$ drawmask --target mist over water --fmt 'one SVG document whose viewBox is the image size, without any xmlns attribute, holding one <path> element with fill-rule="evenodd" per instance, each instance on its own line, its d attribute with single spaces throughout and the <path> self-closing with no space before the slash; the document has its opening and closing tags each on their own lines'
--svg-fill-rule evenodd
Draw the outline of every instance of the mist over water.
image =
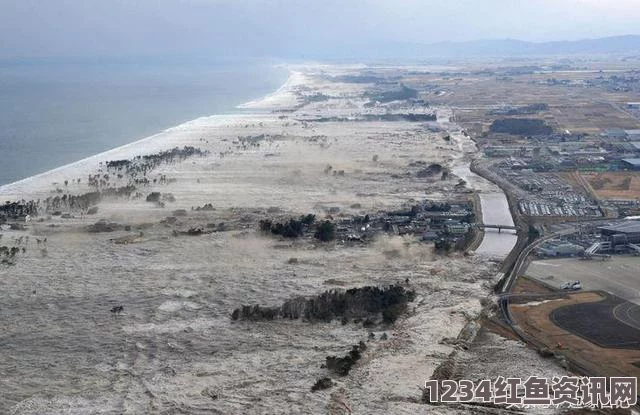
<svg viewBox="0 0 640 415">
<path fill-rule="evenodd" d="M 145 137 L 198 117 L 214 114 L 234 112 L 236 105 L 264 95 L 276 89 L 286 80 L 287 71 L 266 61 L 236 62 L 184 62 L 148 59 L 144 61 L 45 62 L 26 62 L 8 61 L 0 62 L 0 185 L 15 181 Z"/>
</svg>

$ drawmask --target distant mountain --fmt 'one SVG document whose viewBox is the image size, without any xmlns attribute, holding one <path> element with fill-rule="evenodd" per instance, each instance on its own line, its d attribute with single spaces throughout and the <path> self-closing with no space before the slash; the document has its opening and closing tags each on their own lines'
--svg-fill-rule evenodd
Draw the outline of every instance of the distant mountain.
<svg viewBox="0 0 640 415">
<path fill-rule="evenodd" d="M 423 45 L 420 51 L 422 55 L 433 56 L 461 55 L 472 56 L 502 56 L 581 54 L 634 54 L 640 52 L 640 35 L 619 36 L 571 41 L 531 42 L 510 39 L 500 40 L 486 40 L 463 42 L 445 42 Z"/>
<path fill-rule="evenodd" d="M 417 43 L 399 42 L 389 42 L 360 45 L 344 45 L 329 52 L 325 50 L 325 54 L 337 58 L 379 58 L 383 59 L 396 58 L 407 58 L 411 59 L 432 58 L 497 57 L 547 56 L 556 55 L 585 55 L 608 54 L 640 55 L 640 35 L 619 36 L 569 41 L 531 42 L 511 39 L 491 40 L 483 40 L 460 42 Z"/>
</svg>

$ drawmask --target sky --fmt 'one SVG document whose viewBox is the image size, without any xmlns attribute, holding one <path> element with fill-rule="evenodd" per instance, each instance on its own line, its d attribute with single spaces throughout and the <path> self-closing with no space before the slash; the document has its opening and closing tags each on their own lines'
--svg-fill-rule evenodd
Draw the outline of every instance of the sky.
<svg viewBox="0 0 640 415">
<path fill-rule="evenodd" d="M 0 0 L 0 59 L 64 57 L 112 57 L 171 54 L 234 57 L 306 57 L 340 51 L 347 53 L 379 43 L 392 44 L 396 42 L 426 43 L 507 38 L 532 41 L 570 40 L 640 33 L 640 0 L 317 0 L 313 1 L 301 0 Z"/>
</svg>

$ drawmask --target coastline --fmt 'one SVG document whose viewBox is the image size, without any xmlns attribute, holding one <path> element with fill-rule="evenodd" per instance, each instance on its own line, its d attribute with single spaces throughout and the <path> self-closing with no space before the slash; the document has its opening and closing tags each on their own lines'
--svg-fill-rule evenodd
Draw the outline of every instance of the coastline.
<svg viewBox="0 0 640 415">
<path fill-rule="evenodd" d="M 419 229 L 412 233 L 368 231 L 353 219 L 370 214 L 379 217 L 421 201 L 467 200 L 472 187 L 492 193 L 496 186 L 479 178 L 462 187 L 458 175 L 464 176 L 474 152 L 473 142 L 445 117 L 449 108 L 437 107 L 442 131 L 433 131 L 419 121 L 372 119 L 387 109 L 365 107 L 372 86 L 336 82 L 315 72 L 287 83 L 263 100 L 251 101 L 256 112 L 198 118 L 146 138 L 0 188 L 0 194 L 57 199 L 135 183 L 135 196 L 109 197 L 88 205 L 47 204 L 47 214 L 5 233 L 3 237 L 27 248 L 0 278 L 7 300 L 3 306 L 9 350 L 19 350 L 26 343 L 34 346 L 10 359 L 0 359 L 0 369 L 18 367 L 6 383 L 9 387 L 0 405 L 21 414 L 32 413 L 24 409 L 61 406 L 144 413 L 146 408 L 184 408 L 184 412 L 261 413 L 266 411 L 319 413 L 339 394 L 358 413 L 413 413 L 423 409 L 417 389 L 459 347 L 452 340 L 477 319 L 496 279 L 497 264 L 483 255 L 437 254 L 432 244 L 421 242 Z M 416 292 L 416 302 L 394 324 L 365 325 L 361 322 L 235 321 L 230 318 L 233 310 L 248 304 L 274 306 L 293 298 L 313 298 L 328 290 L 400 284 Z M 320 244 L 311 233 L 292 241 L 257 231 L 262 219 L 286 220 L 308 213 L 347 227 L 335 241 Z M 142 181 L 127 168 L 101 169 L 100 162 L 136 156 L 187 145 L 200 148 L 207 154 L 155 164 Z M 348 376 L 337 377 L 321 365 L 327 357 L 341 355 L 364 340 L 368 351 Z M 285 95 L 296 98 L 294 112 L 258 112 Z M 437 163 L 453 168 L 455 175 L 421 177 L 421 168 Z M 325 376 L 334 376 L 337 386 L 330 392 L 311 393 L 313 382 Z M 398 112 L 432 113 L 436 108 L 392 103 Z M 90 187 L 85 174 L 112 175 L 108 184 Z M 41 370 L 41 356 L 54 356 L 61 364 Z M 320 92 L 331 98 L 317 101 L 305 99 Z M 362 233 L 364 240 L 352 241 L 346 232 Z M 110 308 L 123 305 L 122 315 L 111 315 Z M 67 385 L 82 381 L 83 389 L 73 390 Z M 442 140 L 445 129 L 454 139 Z M 94 205 L 98 210 L 91 214 L 85 208 Z M 501 347 L 515 349 L 518 344 L 508 343 Z M 37 342 L 35 335 L 54 341 Z M 543 362 L 526 368 L 538 370 Z"/>
<path fill-rule="evenodd" d="M 274 110 L 293 107 L 298 103 L 295 95 L 293 92 L 294 88 L 303 85 L 307 79 L 301 72 L 289 69 L 289 75 L 286 81 L 275 91 L 253 100 L 238 105 L 235 107 L 239 109 L 258 110 Z"/>
<path fill-rule="evenodd" d="M 0 186 L 8 185 L 162 133 L 167 130 L 203 117 L 229 115 L 248 112 L 237 106 L 260 99 L 278 90 L 290 77 L 290 66 L 268 59 L 222 62 L 149 62 L 142 59 L 133 63 L 105 62 L 109 70 L 84 62 L 71 62 L 52 67 L 45 62 L 35 65 L 23 74 L 4 71 L 0 74 L 0 132 L 3 142 L 0 158 Z"/>
<path fill-rule="evenodd" d="M 214 114 L 193 119 L 140 139 L 87 157 L 10 183 L 0 185 L 0 196 L 8 200 L 22 200 L 20 193 L 26 194 L 31 186 L 37 188 L 43 186 L 45 180 L 47 185 L 64 181 L 63 174 L 67 172 L 77 175 L 79 169 L 96 168 L 100 163 L 116 158 L 124 159 L 133 157 L 164 148 L 166 143 L 161 140 L 170 141 L 172 133 L 187 129 L 202 127 L 210 124 L 231 122 L 241 119 L 251 119 L 265 115 L 265 111 L 275 109 L 270 106 L 274 104 L 282 107 L 293 104 L 295 98 L 292 89 L 302 83 L 304 78 L 300 72 L 290 70 L 287 80 L 275 91 L 259 98 L 237 105 L 236 109 L 249 110 L 236 113 L 220 114 Z"/>
<path fill-rule="evenodd" d="M 289 74 L 286 80 L 278 89 L 259 98 L 237 105 L 242 112 L 225 114 L 215 114 L 196 118 L 166 129 L 155 134 L 32 176 L 0 186 L 0 198 L 13 201 L 24 199 L 28 195 L 42 197 L 51 192 L 50 186 L 54 184 L 59 185 L 70 177 L 86 176 L 86 172 L 99 167 L 101 163 L 115 159 L 128 159 L 156 151 L 166 150 L 176 146 L 181 147 L 188 142 L 193 142 L 200 129 L 222 124 L 255 120 L 262 117 L 268 117 L 270 112 L 285 109 L 292 109 L 299 105 L 296 89 L 314 85 L 313 81 L 299 70 L 289 67 Z M 460 152 L 454 159 L 453 173 L 468 182 L 479 195 L 484 222 L 491 222 L 496 217 L 487 218 L 487 212 L 501 216 L 508 210 L 508 205 L 503 191 L 493 183 L 470 171 L 470 159 L 477 148 L 472 140 L 460 134 L 459 127 L 449 122 L 447 117 L 448 111 L 439 114 L 439 122 L 457 131 L 450 131 L 458 145 Z M 515 244 L 515 231 L 510 239 L 511 231 L 500 234 L 492 230 L 486 230 L 479 245 L 475 251 L 493 259 L 505 259 Z M 513 219 L 509 213 L 508 221 L 513 224 Z M 501 199 L 497 202 L 491 202 L 497 198 Z"/>
<path fill-rule="evenodd" d="M 47 185 L 64 180 L 61 175 L 68 170 L 78 169 L 90 167 L 97 167 L 101 162 L 105 162 L 114 158 L 128 158 L 144 154 L 147 152 L 165 148 L 164 144 L 170 144 L 158 141 L 181 128 L 185 128 L 196 126 L 198 122 L 213 119 L 219 117 L 223 117 L 220 122 L 237 118 L 249 118 L 260 114 L 228 114 L 226 115 L 214 115 L 197 118 L 167 129 L 163 131 L 127 144 L 120 146 L 44 172 L 10 183 L 0 186 L 0 195 L 15 195 L 14 193 L 21 188 L 30 184 L 34 185 L 38 185 L 37 180 L 48 180 Z"/>
</svg>

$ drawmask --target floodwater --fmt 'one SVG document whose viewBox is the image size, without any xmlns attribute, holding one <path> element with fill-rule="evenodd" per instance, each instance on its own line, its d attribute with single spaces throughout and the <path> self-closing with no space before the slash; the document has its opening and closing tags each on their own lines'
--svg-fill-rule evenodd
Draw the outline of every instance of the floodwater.
<svg viewBox="0 0 640 415">
<path fill-rule="evenodd" d="M 471 316 L 480 314 L 482 301 L 495 283 L 496 265 L 481 256 L 434 256 L 433 247 L 410 238 L 382 236 L 369 246 L 288 242 L 259 235 L 256 224 L 273 206 L 290 216 L 312 212 L 322 216 L 325 206 L 338 206 L 344 213 L 387 211 L 412 200 L 453 194 L 458 178 L 417 180 L 408 167 L 415 159 L 430 163 L 456 158 L 461 152 L 453 142 L 446 142 L 412 122 L 317 123 L 311 128 L 275 113 L 257 116 L 209 117 L 188 123 L 113 152 L 0 189 L 2 193 L 47 197 L 66 179 L 71 179 L 66 191 L 80 194 L 89 191 L 87 181 L 73 181 L 94 173 L 104 157 L 126 158 L 176 146 L 193 145 L 209 151 L 208 156 L 158 168 L 153 175 L 167 175 L 176 181 L 140 188 L 145 194 L 155 190 L 176 197 L 164 208 L 137 199 L 102 203 L 97 216 L 46 218 L 30 223 L 27 231 L 3 231 L 2 242 L 26 248 L 13 266 L 0 268 L 0 375 L 0 413 L 130 414 L 333 413 L 433 413 L 433 408 L 415 403 L 421 385 L 454 349 L 444 338 L 455 338 Z M 328 289 L 406 283 L 418 293 L 407 314 L 393 326 L 364 327 L 361 323 L 282 321 L 261 322 L 231 321 L 232 309 L 247 304 L 277 305 L 294 296 L 314 296 Z M 314 393 L 309 390 L 317 379 L 331 374 L 322 366 L 327 356 L 343 356 L 360 340 L 368 342 L 365 356 L 347 377 L 335 377 L 336 387 Z M 91 235 L 85 227 L 100 218 L 133 225 L 135 230 Z M 172 232 L 223 221 L 230 230 L 193 237 Z M 505 201 L 482 197 L 483 211 L 510 215 Z M 188 211 L 172 227 L 160 221 L 177 208 Z M 233 144 L 238 137 L 265 137 L 258 147 Z M 500 242 L 492 248 L 506 256 L 509 234 L 495 234 Z M 140 241 L 124 245 L 113 242 L 119 236 L 139 236 Z M 481 194 L 500 194 L 491 183 L 485 181 Z M 327 164 L 347 172 L 343 175 L 324 174 Z M 345 98 L 333 106 L 351 114 Z M 189 210 L 211 202 L 215 211 Z M 119 304 L 125 310 L 115 317 L 109 310 Z M 128 179 L 113 177 L 113 185 L 121 185 Z M 484 179 L 468 174 L 465 178 L 479 182 Z M 327 411 L 335 403 L 341 410 Z"/>
<path fill-rule="evenodd" d="M 513 219 L 509 210 L 508 202 L 504 193 L 501 191 L 493 193 L 481 193 L 480 198 L 483 216 L 483 223 L 497 225 L 514 225 Z M 485 229 L 484 236 L 482 243 L 476 252 L 494 257 L 506 257 L 516 244 L 517 238 L 516 231 L 510 230 Z"/>
<path fill-rule="evenodd" d="M 420 181 L 405 172 L 413 159 L 433 163 L 457 151 L 453 144 L 442 143 L 415 123 L 328 123 L 315 125 L 313 130 L 271 114 L 256 116 L 211 117 L 195 121 L 104 155 L 0 189 L 9 194 L 49 196 L 56 185 L 69 177 L 68 190 L 78 194 L 88 191 L 87 180 L 73 181 L 96 171 L 99 161 L 112 157 L 131 158 L 135 154 L 190 144 L 210 151 L 209 156 L 160 167 L 153 175 L 165 174 L 177 181 L 143 188 L 144 194 L 156 190 L 176 196 L 164 209 L 136 200 L 102 202 L 98 215 L 31 222 L 28 231 L 3 231 L 2 243 L 13 244 L 21 237 L 30 237 L 14 266 L 0 269 L 0 346 L 4 350 L 0 357 L 0 413 L 31 414 L 53 413 L 102 414 L 322 413 L 342 389 L 349 392 L 343 399 L 356 413 L 415 413 L 425 408 L 411 401 L 420 395 L 417 388 L 454 348 L 440 339 L 457 336 L 471 314 L 480 313 L 480 300 L 492 284 L 496 267 L 480 257 L 435 257 L 431 245 L 399 237 L 385 237 L 368 247 L 288 243 L 256 234 L 256 223 L 271 206 L 289 214 L 323 213 L 323 206 L 339 206 L 343 212 L 397 208 L 405 201 L 452 191 L 458 179 Z M 277 305 L 294 296 L 314 296 L 328 289 L 407 282 L 420 294 L 406 319 L 392 327 L 364 328 L 361 324 L 311 323 L 301 321 L 235 322 L 229 318 L 234 308 L 248 304 Z M 367 359 L 347 377 L 337 377 L 337 387 L 314 394 L 309 390 L 316 380 L 331 374 L 321 366 L 329 355 L 343 355 L 360 341 L 367 341 Z M 111 239 L 132 234 L 126 231 L 89 235 L 84 227 L 100 218 L 134 224 L 144 222 L 142 241 L 122 246 Z M 189 212 L 177 220 L 179 229 L 224 222 L 233 230 L 195 237 L 177 236 L 161 220 L 177 208 Z M 238 136 L 268 134 L 259 147 L 232 146 Z M 347 172 L 343 177 L 322 173 L 328 163 Z M 211 202 L 217 210 L 202 213 L 189 208 Z M 123 304 L 124 313 L 115 317 L 109 310 Z M 315 141 L 318 136 L 329 137 L 323 147 Z M 116 186 L 127 179 L 113 177 Z M 46 236 L 46 245 L 36 242 Z"/>
<path fill-rule="evenodd" d="M 453 173 L 467 182 L 469 186 L 479 191 L 483 219 L 483 223 L 495 225 L 514 225 L 506 196 L 502 190 L 491 182 L 472 172 L 467 162 L 462 162 L 453 168 Z M 476 252 L 485 255 L 495 259 L 504 259 L 514 247 L 517 240 L 517 236 L 515 230 L 509 230 L 485 229 L 483 240 Z"/>
</svg>

